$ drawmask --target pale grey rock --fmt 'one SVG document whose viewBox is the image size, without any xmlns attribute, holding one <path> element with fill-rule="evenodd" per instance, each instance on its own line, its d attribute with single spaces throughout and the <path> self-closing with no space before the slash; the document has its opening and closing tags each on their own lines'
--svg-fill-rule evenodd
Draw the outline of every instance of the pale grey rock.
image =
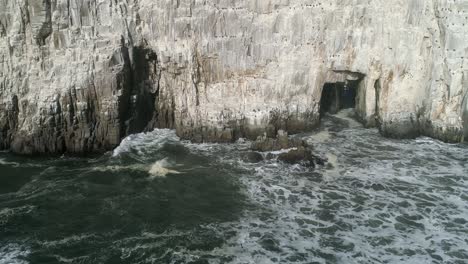
<svg viewBox="0 0 468 264">
<path fill-rule="evenodd" d="M 468 0 L 350 0 L 213 0 L 125 0 L 106 1 L 102 0 L 0 0 L 0 147 L 22 153 L 103 151 L 115 147 L 126 134 L 158 127 L 176 128 L 179 136 L 197 141 L 229 142 L 239 137 L 255 138 L 265 132 L 274 136 L 279 128 L 292 133 L 312 129 L 319 121 L 319 108 L 324 83 L 360 80 L 357 101 L 357 112 L 366 125 L 379 127 L 384 135 L 401 137 L 425 135 L 449 141 L 461 141 L 468 133 Z"/>
</svg>

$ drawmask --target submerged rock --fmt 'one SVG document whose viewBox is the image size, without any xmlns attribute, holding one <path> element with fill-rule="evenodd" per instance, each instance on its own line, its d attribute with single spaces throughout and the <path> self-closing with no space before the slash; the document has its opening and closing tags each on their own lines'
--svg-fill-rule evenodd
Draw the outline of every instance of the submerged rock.
<svg viewBox="0 0 468 264">
<path fill-rule="evenodd" d="M 310 166 L 314 166 L 314 160 L 312 154 L 310 150 L 305 148 L 306 147 L 299 147 L 299 148 L 288 151 L 289 152 L 279 154 L 278 159 L 279 160 L 290 164 L 294 164 L 299 163 L 304 161 L 309 162 Z"/>
<path fill-rule="evenodd" d="M 267 137 L 266 132 L 263 136 L 259 136 L 256 141 L 254 141 L 251 147 L 252 150 L 263 152 L 274 151 L 278 151 L 284 149 L 296 148 L 303 147 L 309 147 L 306 141 L 301 139 L 291 138 L 288 137 L 288 133 L 282 130 L 278 130 L 276 138 Z"/>
<path fill-rule="evenodd" d="M 327 160 L 316 155 L 314 155 L 310 149 L 305 147 L 300 147 L 296 149 L 293 149 L 285 153 L 282 153 L 278 155 L 278 160 L 291 164 L 298 164 L 300 163 L 311 167 L 315 167 L 317 165 L 324 165 L 326 161 Z"/>
<path fill-rule="evenodd" d="M 258 163 L 264 160 L 264 159 L 261 153 L 250 151 L 252 152 L 247 152 L 242 155 L 242 159 L 244 162 L 251 163 Z"/>
<path fill-rule="evenodd" d="M 299 148 L 288 151 L 289 152 L 279 154 L 278 159 L 287 163 L 293 164 L 298 163 L 302 161 L 307 161 L 311 164 L 309 165 L 314 165 L 314 160 L 313 160 L 311 151 L 307 149 L 304 147 L 299 147 Z"/>
<path fill-rule="evenodd" d="M 282 252 L 281 246 L 279 240 L 278 242 L 272 234 L 267 234 L 265 235 L 259 239 L 259 244 L 266 250 L 271 252 L 275 252 L 279 253 Z"/>
<path fill-rule="evenodd" d="M 263 152 L 270 152 L 265 156 L 268 160 L 277 158 L 280 161 L 291 164 L 302 164 L 308 166 L 313 167 L 317 164 L 324 165 L 325 159 L 319 157 L 313 154 L 312 147 L 305 141 L 301 139 L 289 138 L 287 132 L 279 130 L 276 138 L 269 138 L 266 134 L 260 137 L 258 137 L 256 141 L 252 143 L 252 150 Z M 274 152 L 280 152 L 275 154 Z"/>
</svg>

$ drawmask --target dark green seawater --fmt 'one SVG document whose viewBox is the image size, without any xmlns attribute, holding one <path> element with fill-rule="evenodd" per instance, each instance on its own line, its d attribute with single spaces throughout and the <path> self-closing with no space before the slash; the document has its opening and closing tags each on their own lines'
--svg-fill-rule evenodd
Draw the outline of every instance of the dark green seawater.
<svg viewBox="0 0 468 264">
<path fill-rule="evenodd" d="M 317 152 L 329 159 L 329 164 L 314 170 L 297 165 L 287 165 L 273 160 L 251 165 L 242 161 L 241 154 L 248 149 L 249 142 L 240 141 L 234 144 L 192 144 L 178 139 L 173 131 L 162 130 L 130 136 L 115 150 L 104 155 L 86 159 L 73 157 L 39 158 L 18 157 L 8 153 L 0 153 L 0 264 L 13 263 L 468 263 L 468 146 L 464 144 L 446 144 L 432 139 L 394 140 L 381 137 L 376 130 L 363 128 L 348 116 L 350 111 L 325 118 L 319 132 L 301 135 L 313 144 Z"/>
</svg>

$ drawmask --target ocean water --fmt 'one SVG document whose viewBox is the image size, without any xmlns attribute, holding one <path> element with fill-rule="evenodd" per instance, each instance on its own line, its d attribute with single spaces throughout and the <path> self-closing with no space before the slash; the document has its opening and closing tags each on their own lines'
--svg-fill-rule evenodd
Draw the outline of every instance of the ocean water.
<svg viewBox="0 0 468 264">
<path fill-rule="evenodd" d="M 234 144 L 195 144 L 179 140 L 172 130 L 157 130 L 128 137 L 112 152 L 86 159 L 73 157 L 47 158 L 18 157 L 4 152 L 0 153 L 0 263 L 304 263 L 468 263 L 468 146 L 464 144 L 448 144 L 424 137 L 413 140 L 398 140 L 382 138 L 376 129 L 365 129 L 350 117 L 351 111 L 324 118 L 320 129 L 315 132 L 296 136 L 304 138 L 314 145 L 315 152 L 328 158 L 328 164 L 313 170 L 297 165 L 289 165 L 273 160 L 251 165 L 242 161 L 241 156 L 249 147 L 249 142 L 241 140 Z"/>
</svg>

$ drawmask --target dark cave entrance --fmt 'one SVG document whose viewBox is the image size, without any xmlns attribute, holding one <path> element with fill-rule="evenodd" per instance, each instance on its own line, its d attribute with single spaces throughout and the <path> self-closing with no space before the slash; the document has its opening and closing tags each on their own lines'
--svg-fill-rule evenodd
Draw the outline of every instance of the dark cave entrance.
<svg viewBox="0 0 468 264">
<path fill-rule="evenodd" d="M 356 104 L 357 90 L 358 90 L 359 80 L 352 81 L 333 83 L 325 83 L 322 93 L 320 104 L 320 116 L 322 116 L 326 113 L 335 114 L 342 109 L 355 108 Z"/>
</svg>

